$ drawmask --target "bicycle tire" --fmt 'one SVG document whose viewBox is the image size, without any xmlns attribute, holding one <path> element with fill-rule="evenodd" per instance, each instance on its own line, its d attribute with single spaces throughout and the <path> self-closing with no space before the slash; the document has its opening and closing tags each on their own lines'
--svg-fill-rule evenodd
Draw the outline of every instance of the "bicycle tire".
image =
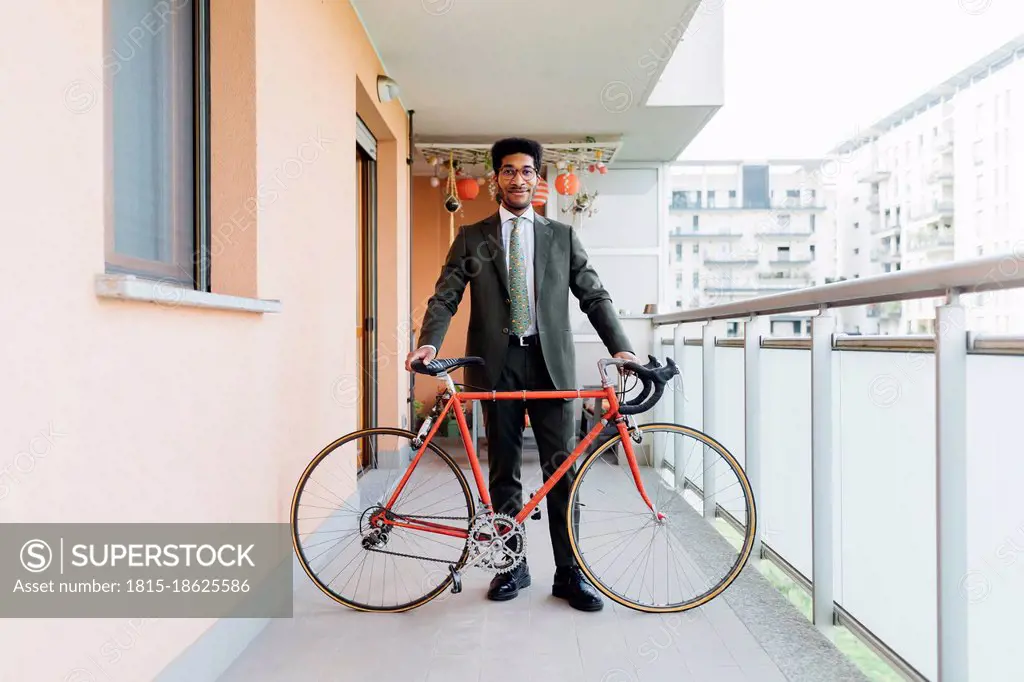
<svg viewBox="0 0 1024 682">
<path fill-rule="evenodd" d="M 613 601 L 634 610 L 650 613 L 679 613 L 702 606 L 721 594 L 734 582 L 748 562 L 757 532 L 756 502 L 748 478 L 736 459 L 726 448 L 713 438 L 696 429 L 674 423 L 656 422 L 638 425 L 637 429 L 641 431 L 656 429 L 681 433 L 703 443 L 719 454 L 735 474 L 742 485 L 746 502 L 749 522 L 744 533 L 743 544 L 736 561 L 725 577 L 699 597 L 677 605 L 656 607 L 631 601 L 609 588 L 591 570 L 581 555 L 573 525 L 573 514 L 567 514 L 567 524 L 571 549 L 578 565 L 597 590 Z M 576 502 L 580 485 L 587 470 L 611 448 L 622 440 L 621 434 L 617 433 L 586 457 L 576 474 L 568 497 L 568 508 L 573 509 Z"/>
<path fill-rule="evenodd" d="M 322 592 L 334 601 L 347 607 L 358 611 L 384 613 L 399 613 L 417 608 L 435 599 L 451 586 L 453 578 L 451 574 L 435 588 L 417 600 L 395 607 L 382 607 L 359 603 L 345 598 L 337 594 L 324 584 L 311 570 L 307 559 L 298 542 L 299 533 L 297 525 L 299 520 L 297 516 L 300 494 L 311 473 L 322 460 L 339 447 L 358 438 L 375 435 L 387 435 L 408 437 L 413 440 L 417 434 L 409 430 L 389 427 L 374 427 L 350 432 L 326 445 L 308 464 L 299 479 L 293 493 L 290 514 L 290 519 L 293 547 L 299 562 L 307 576 Z M 460 484 L 466 499 L 468 518 L 472 519 L 475 514 L 475 505 L 470 487 L 464 474 L 448 453 L 432 440 L 427 445 L 428 449 L 438 456 L 451 470 Z M 461 569 L 468 557 L 468 542 L 454 568 Z"/>
</svg>

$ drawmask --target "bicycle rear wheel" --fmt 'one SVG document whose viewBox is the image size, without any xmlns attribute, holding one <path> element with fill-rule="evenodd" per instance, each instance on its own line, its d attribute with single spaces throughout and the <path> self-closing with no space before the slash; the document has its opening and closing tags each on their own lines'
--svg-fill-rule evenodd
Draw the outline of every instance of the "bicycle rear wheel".
<svg viewBox="0 0 1024 682">
<path fill-rule="evenodd" d="M 570 492 L 569 540 L 579 565 L 598 590 L 614 601 L 635 610 L 654 613 L 681 612 L 701 606 L 723 592 L 735 580 L 750 556 L 756 531 L 755 503 L 749 481 L 735 458 L 718 442 L 695 429 L 675 424 L 653 423 L 637 426 L 640 442 L 630 441 L 645 491 L 655 508 L 666 516 L 660 520 L 640 496 L 621 436 L 616 434 L 591 454 L 581 466 Z"/>
<path fill-rule="evenodd" d="M 475 512 L 470 487 L 456 462 L 431 441 L 391 506 L 386 505 L 408 471 L 417 450 L 412 444 L 415 433 L 396 428 L 372 428 L 350 433 L 329 444 L 310 462 L 298 481 L 292 500 L 291 518 L 294 548 L 305 573 L 322 592 L 341 604 L 361 611 L 398 612 L 418 607 L 440 595 L 453 581 L 448 566 L 461 567 L 469 555 L 466 538 L 384 523 L 375 525 L 372 520 L 384 514 L 398 523 L 435 524 L 467 533 Z"/>
</svg>

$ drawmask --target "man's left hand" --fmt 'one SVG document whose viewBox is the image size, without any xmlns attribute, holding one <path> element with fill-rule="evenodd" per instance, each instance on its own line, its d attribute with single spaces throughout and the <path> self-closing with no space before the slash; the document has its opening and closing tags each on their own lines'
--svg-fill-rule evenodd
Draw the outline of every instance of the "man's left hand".
<svg viewBox="0 0 1024 682">
<path fill-rule="evenodd" d="M 630 361 L 637 362 L 637 357 L 633 353 L 626 351 L 622 351 L 614 354 L 613 357 L 619 359 Z"/>
</svg>

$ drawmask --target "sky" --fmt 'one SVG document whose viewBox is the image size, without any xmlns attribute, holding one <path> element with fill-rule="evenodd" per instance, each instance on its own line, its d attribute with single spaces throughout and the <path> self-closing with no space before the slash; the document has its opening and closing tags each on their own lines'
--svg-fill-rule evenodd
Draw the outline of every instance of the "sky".
<svg viewBox="0 0 1024 682">
<path fill-rule="evenodd" d="M 1024 0 L 715 0 L 725 4 L 725 104 L 679 158 L 686 160 L 822 156 L 838 143 L 915 98 L 1024 31 Z"/>
</svg>

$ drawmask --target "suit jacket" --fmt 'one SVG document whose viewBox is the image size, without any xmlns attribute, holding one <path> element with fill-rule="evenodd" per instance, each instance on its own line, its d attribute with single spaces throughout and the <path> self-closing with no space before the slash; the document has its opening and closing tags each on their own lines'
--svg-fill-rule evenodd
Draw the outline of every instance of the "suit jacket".
<svg viewBox="0 0 1024 682">
<path fill-rule="evenodd" d="M 452 243 L 424 315 L 417 346 L 431 345 L 439 349 L 468 284 L 471 310 L 465 355 L 483 357 L 486 365 L 465 367 L 465 384 L 493 391 L 501 374 L 509 344 L 511 305 L 508 276 L 499 215 L 495 213 L 480 222 L 463 226 Z M 567 224 L 538 215 L 534 219 L 534 263 L 537 325 L 543 357 L 556 390 L 574 390 L 578 387 L 575 375 L 575 352 L 569 314 L 569 293 L 573 294 L 610 353 L 633 350 L 620 324 L 610 296 L 603 286 L 574 230 Z"/>
</svg>

